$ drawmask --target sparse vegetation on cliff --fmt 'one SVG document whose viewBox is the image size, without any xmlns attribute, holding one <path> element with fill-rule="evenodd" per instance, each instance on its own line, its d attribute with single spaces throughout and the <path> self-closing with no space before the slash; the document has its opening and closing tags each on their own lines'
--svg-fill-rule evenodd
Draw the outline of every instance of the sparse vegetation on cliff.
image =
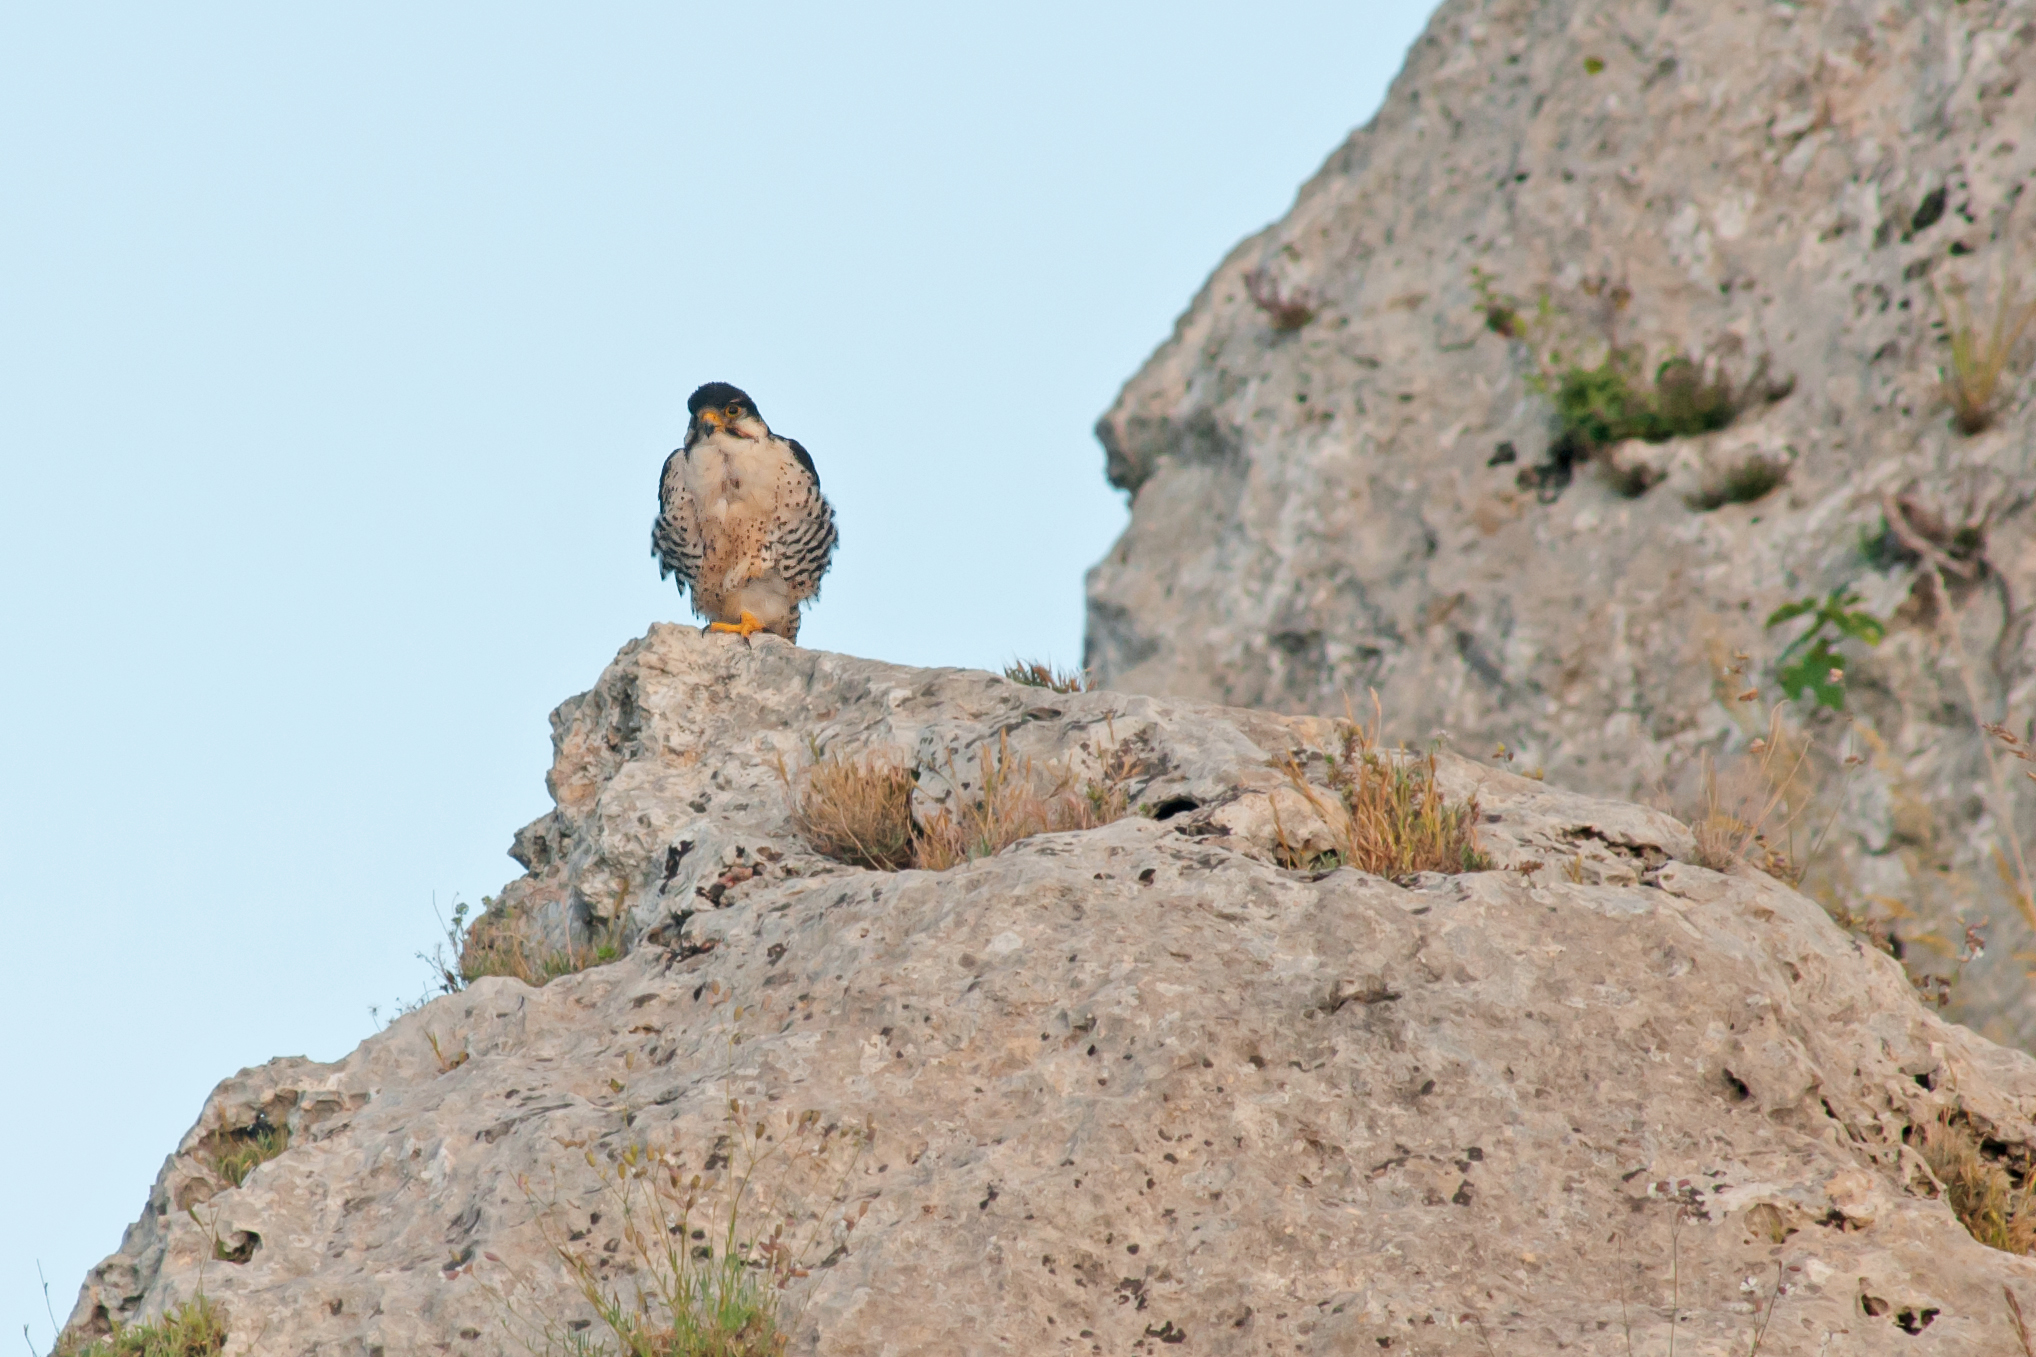
<svg viewBox="0 0 2036 1357">
<path fill-rule="evenodd" d="M 973 783 L 950 762 L 945 775 L 954 792 L 948 805 L 915 818 L 910 801 L 920 772 L 901 759 L 882 752 L 824 759 L 795 776 L 781 766 L 779 771 L 793 798 L 793 823 L 813 850 L 838 861 L 879 870 L 921 869 L 939 872 L 976 858 L 991 856 L 1011 844 L 1036 834 L 1097 828 L 1131 813 L 1128 791 L 1131 768 L 1121 749 L 1106 754 L 1101 775 L 1078 784 L 1067 769 L 1054 765 L 1037 766 L 1011 752 L 1007 738 L 1000 738 L 994 755 L 987 744 L 981 749 Z"/>
<path fill-rule="evenodd" d="M 1013 660 L 1003 668 L 1005 678 L 1022 685 L 1045 688 L 1058 693 L 1075 693 L 1089 691 L 1090 687 L 1085 671 L 1077 669 L 1063 670 L 1049 663 L 1039 661 Z"/>
<path fill-rule="evenodd" d="M 1962 1115 L 1949 1114 L 1918 1126 L 1918 1150 L 1945 1188 L 1947 1203 L 1977 1241 L 1993 1248 L 2025 1256 L 2036 1250 L 2036 1182 L 2010 1171 L 2000 1154 L 1988 1155 L 1984 1142 Z"/>
<path fill-rule="evenodd" d="M 52 1357 L 212 1357 L 223 1350 L 227 1336 L 224 1314 L 202 1292 L 193 1300 L 172 1308 L 154 1323 L 122 1326 L 109 1336 L 82 1344 L 60 1341 Z"/>
<path fill-rule="evenodd" d="M 2036 318 L 2036 301 L 2021 303 L 2019 281 L 2004 269 L 1999 300 L 1992 321 L 1983 332 L 1974 325 L 1964 283 L 1955 282 L 1937 290 L 1941 321 L 1950 350 L 1948 367 L 1939 368 L 1941 389 L 1952 410 L 1954 425 L 1967 436 L 1983 432 L 1994 423 L 2002 395 L 2000 382 L 2010 365 L 2017 345 Z"/>
<path fill-rule="evenodd" d="M 1555 350 L 1547 354 L 1543 370 L 1532 380 L 1554 407 L 1558 440 L 1570 440 L 1586 454 L 1631 437 L 1655 443 L 1727 427 L 1738 410 L 1737 393 L 1720 372 L 1706 368 L 1684 354 L 1673 354 L 1658 364 L 1650 378 L 1645 371 L 1645 355 L 1640 349 L 1609 347 L 1596 367 L 1586 367 Z"/>
<path fill-rule="evenodd" d="M 986 744 L 979 751 L 979 766 L 973 787 L 959 776 L 950 762 L 947 779 L 957 789 L 949 807 L 934 811 L 920 826 L 915 865 L 937 871 L 997 853 L 1010 844 L 1040 833 L 1093 829 L 1120 818 L 1130 810 L 1119 775 L 1107 769 L 1103 779 L 1077 786 L 1068 771 L 1053 767 L 1035 768 L 1031 761 L 1013 756 L 1006 738 L 1001 737 L 994 758 Z"/>
<path fill-rule="evenodd" d="M 1756 455 L 1738 462 L 1706 481 L 1697 491 L 1685 497 L 1689 507 L 1709 513 L 1728 504 L 1757 502 L 1786 482 L 1788 471 L 1787 463 Z"/>
<path fill-rule="evenodd" d="M 1770 383 L 1765 359 L 1756 364 L 1745 383 L 1734 383 L 1722 361 L 1672 350 L 1651 368 L 1643 346 L 1618 342 L 1613 321 L 1633 300 L 1624 286 L 1599 279 L 1585 284 L 1584 291 L 1600 303 L 1604 318 L 1595 328 L 1578 324 L 1544 292 L 1532 306 L 1498 288 L 1493 276 L 1474 266 L 1471 283 L 1487 330 L 1528 346 L 1534 364 L 1525 381 L 1551 405 L 1552 435 L 1546 462 L 1520 470 L 1517 484 L 1551 498 L 1570 482 L 1575 466 L 1630 438 L 1656 443 L 1725 429 L 1749 404 L 1786 395 L 1788 386 Z M 1754 457 L 1730 469 L 1687 497 L 1691 507 L 1703 511 L 1762 498 L 1786 480 L 1786 464 Z M 1607 469 L 1615 488 L 1630 497 L 1646 493 L 1659 478 L 1633 470 Z"/>
<path fill-rule="evenodd" d="M 1474 266 L 1471 280 L 1488 330 L 1529 345 L 1535 362 L 1527 382 L 1553 405 L 1557 442 L 1569 445 L 1579 462 L 1599 449 L 1632 437 L 1655 442 L 1721 429 L 1730 424 L 1755 384 L 1735 389 L 1720 364 L 1701 362 L 1681 352 L 1668 354 L 1648 375 L 1644 348 L 1618 344 L 1609 318 L 1595 339 L 1576 333 L 1578 328 L 1545 291 L 1532 307 L 1497 288 L 1493 276 Z M 1600 281 L 1585 285 L 1588 294 L 1602 301 L 1608 318 L 1622 312 L 1632 300 L 1625 287 Z M 1596 365 L 1586 364 L 1580 356 L 1602 344 L 1603 352 Z"/>
<path fill-rule="evenodd" d="M 817 1111 L 751 1120 L 754 1110 L 731 1097 L 723 1131 L 690 1167 L 684 1151 L 631 1146 L 604 1168 L 599 1204 L 582 1229 L 562 1203 L 540 1203 L 539 1225 L 552 1251 L 607 1332 L 602 1339 L 546 1319 L 525 1322 L 542 1334 L 543 1352 L 589 1357 L 779 1357 L 787 1343 L 780 1311 L 783 1292 L 793 1279 L 806 1276 L 814 1254 L 830 1239 L 841 1253 L 864 1211 L 847 1210 L 850 1179 L 872 1137 L 871 1127 L 830 1124 Z M 601 1168 L 591 1150 L 586 1163 Z"/>
<path fill-rule="evenodd" d="M 899 870 L 914 863 L 917 839 L 911 813 L 911 795 L 917 780 L 916 771 L 906 763 L 880 752 L 856 757 L 829 756 L 803 771 L 793 792 L 793 824 L 817 853 L 850 865 L 885 871 Z"/>
<path fill-rule="evenodd" d="M 1340 751 L 1328 757 L 1327 798 L 1307 778 L 1298 762 L 1287 762 L 1288 778 L 1325 821 L 1336 846 L 1332 852 L 1308 857 L 1285 845 L 1285 830 L 1281 829 L 1283 865 L 1316 870 L 1344 866 L 1396 879 L 1422 872 L 1458 873 L 1488 870 L 1490 863 L 1477 844 L 1478 804 L 1476 796 L 1451 801 L 1436 783 L 1436 756 L 1388 755 L 1378 749 L 1380 720 L 1367 726 L 1350 719 L 1342 723 Z"/>
<path fill-rule="evenodd" d="M 265 1114 L 258 1113 L 252 1124 L 216 1134 L 209 1145 L 209 1157 L 215 1171 L 232 1186 L 239 1187 L 258 1165 L 278 1156 L 289 1146 L 289 1128 L 272 1124 Z"/>
<path fill-rule="evenodd" d="M 622 953 L 619 921 L 585 944 L 572 941 L 563 949 L 532 943 L 520 922 L 485 899 L 483 912 L 468 922 L 468 905 L 456 902 L 451 921 L 445 927 L 446 944 L 421 957 L 435 972 L 440 993 L 457 993 L 474 980 L 493 975 L 511 976 L 537 988 L 561 976 L 616 960 Z"/>
<path fill-rule="evenodd" d="M 1686 815 L 1696 841 L 1696 864 L 1715 871 L 1728 872 L 1742 862 L 1792 885 L 1800 881 L 1809 854 L 1796 852 L 1795 831 L 1816 795 L 1813 772 L 1809 767 L 1810 741 L 1793 736 L 1784 726 L 1779 707 L 1771 715 L 1767 734 L 1753 741 L 1747 752 L 1721 763 L 1707 753 L 1700 759 L 1695 811 Z"/>
</svg>

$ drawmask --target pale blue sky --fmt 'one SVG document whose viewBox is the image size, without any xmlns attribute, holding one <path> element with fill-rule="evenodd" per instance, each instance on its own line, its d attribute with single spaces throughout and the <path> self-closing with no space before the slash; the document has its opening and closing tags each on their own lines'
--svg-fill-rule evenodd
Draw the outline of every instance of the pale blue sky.
<svg viewBox="0 0 2036 1357">
<path fill-rule="evenodd" d="M 0 9 L 0 491 L 0 897 L 10 974 L 0 990 L 0 1321 L 48 1346 L 36 1261 L 63 1318 L 85 1268 L 116 1246 L 156 1171 L 218 1078 L 281 1053 L 336 1059 L 373 1029 L 368 1011 L 420 993 L 434 904 L 491 893 L 517 872 L 504 851 L 513 830 L 546 809 L 547 713 L 652 621 L 687 617 L 647 554 L 656 475 L 696 382 L 734 380 L 815 456 L 844 539 L 806 643 L 911 663 L 994 665 L 1014 655 L 1080 659 L 1081 577 L 1124 523 L 1090 428 L 1230 245 L 1285 211 L 1297 186 L 1378 104 L 1428 5 L 1258 3 L 965 6 L 19 5 Z"/>
</svg>

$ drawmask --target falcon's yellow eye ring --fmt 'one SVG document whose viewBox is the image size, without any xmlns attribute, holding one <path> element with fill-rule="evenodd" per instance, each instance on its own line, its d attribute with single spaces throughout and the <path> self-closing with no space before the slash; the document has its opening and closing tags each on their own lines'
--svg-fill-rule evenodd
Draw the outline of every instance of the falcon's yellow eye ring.
<svg viewBox="0 0 2036 1357">
<path fill-rule="evenodd" d="M 730 403 L 725 408 L 725 413 L 730 417 L 740 416 L 741 408 L 737 403 Z"/>
</svg>

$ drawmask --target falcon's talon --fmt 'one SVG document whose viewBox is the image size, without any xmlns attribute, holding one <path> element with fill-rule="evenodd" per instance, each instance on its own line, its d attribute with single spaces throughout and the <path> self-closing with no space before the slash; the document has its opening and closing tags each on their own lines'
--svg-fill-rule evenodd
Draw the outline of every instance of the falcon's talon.
<svg viewBox="0 0 2036 1357">
<path fill-rule="evenodd" d="M 751 634 L 767 629 L 749 610 L 743 610 L 737 623 L 714 622 L 708 625 L 704 630 L 710 632 L 737 634 L 746 640 Z"/>
</svg>

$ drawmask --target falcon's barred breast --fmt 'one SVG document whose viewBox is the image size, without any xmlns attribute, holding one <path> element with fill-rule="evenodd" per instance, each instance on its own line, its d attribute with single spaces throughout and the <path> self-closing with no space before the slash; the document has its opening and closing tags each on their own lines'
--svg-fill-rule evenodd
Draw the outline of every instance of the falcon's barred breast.
<svg viewBox="0 0 2036 1357">
<path fill-rule="evenodd" d="M 743 634 L 765 629 L 795 642 L 804 600 L 816 597 L 837 541 L 832 507 L 823 496 L 814 462 L 799 442 L 774 435 L 747 394 L 728 383 L 714 382 L 699 387 L 688 401 L 690 421 L 683 445 L 666 460 L 660 482 L 660 511 L 653 525 L 652 545 L 663 575 L 676 575 L 708 629 Z"/>
</svg>

